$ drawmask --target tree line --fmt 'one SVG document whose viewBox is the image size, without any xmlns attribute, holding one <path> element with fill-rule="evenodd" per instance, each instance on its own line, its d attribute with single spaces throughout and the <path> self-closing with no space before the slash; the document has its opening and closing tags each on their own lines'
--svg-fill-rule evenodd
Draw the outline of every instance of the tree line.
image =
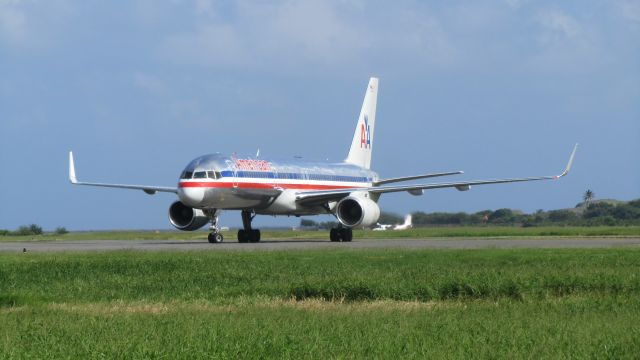
<svg viewBox="0 0 640 360">
<path fill-rule="evenodd" d="M 36 235 L 40 235 L 44 234 L 43 228 L 36 224 L 32 224 L 28 225 L 23 225 L 17 228 L 16 230 L 12 231 L 4 229 L 0 229 L 0 236 L 23 236 Z M 67 229 L 63 227 L 59 227 L 54 230 L 54 233 L 60 235 L 68 233 Z"/>
<path fill-rule="evenodd" d="M 473 213 L 460 212 L 452 213 L 441 212 L 427 213 L 419 211 L 412 213 L 414 226 L 458 226 L 497 225 L 520 226 L 524 227 L 554 225 L 567 226 L 589 226 L 640 225 L 640 198 L 629 202 L 593 201 L 578 204 L 575 208 L 570 209 L 552 210 L 547 211 L 539 210 L 530 214 L 506 208 L 495 210 L 485 210 Z M 402 217 L 394 214 L 388 215 L 392 223 L 402 223 Z"/>
<path fill-rule="evenodd" d="M 627 202 L 619 202 L 607 200 L 594 200 L 591 191 L 582 203 L 577 204 L 575 208 L 545 211 L 541 210 L 528 214 L 521 211 L 505 208 L 494 210 L 484 210 L 473 213 L 461 212 L 435 212 L 429 213 L 418 211 L 411 213 L 414 227 L 441 226 L 481 226 L 485 225 L 530 227 L 535 226 L 615 226 L 640 225 L 640 199 Z M 307 219 L 301 219 L 301 228 L 329 229 L 338 225 L 336 221 L 318 222 Z M 390 212 L 382 212 L 378 224 L 400 224 L 404 222 L 404 216 Z"/>
</svg>

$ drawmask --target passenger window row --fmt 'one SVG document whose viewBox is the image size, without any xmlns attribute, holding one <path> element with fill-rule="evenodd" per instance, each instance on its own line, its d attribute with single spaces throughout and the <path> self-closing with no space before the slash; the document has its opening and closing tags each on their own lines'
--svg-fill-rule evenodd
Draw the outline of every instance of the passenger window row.
<svg viewBox="0 0 640 360">
<path fill-rule="evenodd" d="M 371 179 L 366 177 L 359 177 L 335 175 L 314 174 L 286 173 L 261 172 L 251 171 L 238 171 L 235 175 L 241 178 L 257 178 L 280 179 L 316 180 L 333 181 L 340 181 L 363 182 L 371 181 Z M 219 179 L 223 177 L 234 177 L 234 173 L 231 171 L 218 172 L 220 171 L 198 171 L 196 172 L 186 171 L 181 174 L 181 179 Z"/>
</svg>

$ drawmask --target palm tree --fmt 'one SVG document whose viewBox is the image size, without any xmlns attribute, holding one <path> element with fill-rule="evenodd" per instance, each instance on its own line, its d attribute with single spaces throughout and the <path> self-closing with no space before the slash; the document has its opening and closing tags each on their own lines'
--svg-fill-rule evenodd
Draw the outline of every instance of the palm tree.
<svg viewBox="0 0 640 360">
<path fill-rule="evenodd" d="M 589 189 L 587 189 L 584 194 L 583 197 L 584 202 L 587 207 L 593 199 L 594 199 L 595 195 L 593 191 Z"/>
</svg>

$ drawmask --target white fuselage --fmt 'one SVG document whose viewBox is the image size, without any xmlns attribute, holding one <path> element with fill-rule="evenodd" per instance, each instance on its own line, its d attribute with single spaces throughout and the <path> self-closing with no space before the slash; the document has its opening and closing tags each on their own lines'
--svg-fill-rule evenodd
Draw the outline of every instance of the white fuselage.
<svg viewBox="0 0 640 360">
<path fill-rule="evenodd" d="M 374 172 L 354 165 L 343 163 L 319 163 L 305 162 L 298 160 L 280 161 L 212 154 L 194 159 L 183 171 L 178 186 L 178 196 L 185 205 L 201 209 L 253 209 L 257 214 L 289 215 L 302 215 L 328 213 L 327 208 L 320 206 L 300 206 L 295 200 L 296 193 L 302 191 L 328 190 L 362 188 L 370 187 L 374 181 L 378 181 L 378 175 Z"/>
</svg>

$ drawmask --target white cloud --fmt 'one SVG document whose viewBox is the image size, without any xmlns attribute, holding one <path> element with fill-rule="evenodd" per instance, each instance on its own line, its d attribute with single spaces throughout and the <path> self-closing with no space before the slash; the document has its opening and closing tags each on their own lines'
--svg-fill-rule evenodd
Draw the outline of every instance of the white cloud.
<svg viewBox="0 0 640 360">
<path fill-rule="evenodd" d="M 49 0 L 45 1 L 27 0 L 0 0 L 0 41 L 16 48 L 33 50 L 50 48 L 58 44 L 63 38 L 58 35 L 64 31 L 69 23 L 69 18 L 74 15 L 74 7 L 69 0 Z"/>
<path fill-rule="evenodd" d="M 233 26 L 222 24 L 211 23 L 204 25 L 199 25 L 194 31 L 170 36 L 166 40 L 163 51 L 167 56 L 181 63 L 209 66 L 246 66 L 254 63 L 254 54 L 249 53 L 249 48 L 242 37 Z"/>
<path fill-rule="evenodd" d="M 133 84 L 137 87 L 152 93 L 161 93 L 166 92 L 167 88 L 163 81 L 158 77 L 154 75 L 142 72 L 137 72 L 133 74 Z"/>
<path fill-rule="evenodd" d="M 526 3 L 529 1 L 527 0 L 505 0 L 505 3 L 510 7 L 514 9 L 517 9 L 521 7 Z"/>
<path fill-rule="evenodd" d="M 391 14 L 377 12 L 375 7 L 359 1 L 290 1 L 270 3 L 239 2 L 230 8 L 218 9 L 216 3 L 204 0 L 195 5 L 196 18 L 191 30 L 167 36 L 161 52 L 178 63 L 237 68 L 275 66 L 282 68 L 317 66 L 360 66 L 362 59 L 374 56 L 403 60 L 409 59 L 442 65 L 450 61 L 454 52 L 445 31 L 436 17 L 429 13 L 412 11 L 402 8 L 393 8 Z"/>
<path fill-rule="evenodd" d="M 558 10 L 550 10 L 539 13 L 538 17 L 538 21 L 541 26 L 548 31 L 548 34 L 552 34 L 552 36 L 560 36 L 569 39 L 575 38 L 579 36 L 581 32 L 581 26 L 574 18 Z"/>
<path fill-rule="evenodd" d="M 640 22 L 640 1 L 636 0 L 628 0 L 624 1 L 619 1 L 618 6 L 624 18 L 625 18 L 634 22 Z"/>
<path fill-rule="evenodd" d="M 196 12 L 199 15 L 212 15 L 216 12 L 214 11 L 215 7 L 214 4 L 212 0 L 196 0 L 195 4 Z"/>
<path fill-rule="evenodd" d="M 396 15 L 403 19 L 403 22 L 384 31 L 375 33 L 375 37 L 379 39 L 376 44 L 385 54 L 382 55 L 394 58 L 402 63 L 411 62 L 411 59 L 419 63 L 433 65 L 445 65 L 453 63 L 456 57 L 456 50 L 449 37 L 438 18 L 430 14 L 423 12 L 403 11 Z"/>
<path fill-rule="evenodd" d="M 354 25 L 342 19 L 334 4 L 321 1 L 297 1 L 269 4 L 240 3 L 234 7 L 233 15 L 223 19 L 217 15 L 214 3 L 203 0 L 196 3 L 195 10 L 198 15 L 194 29 L 167 37 L 163 52 L 175 60 L 193 64 L 236 67 L 259 66 L 276 62 L 283 63 L 288 66 L 303 61 L 311 63 L 338 63 L 357 57 L 360 50 L 367 46 L 367 37 L 358 31 Z"/>
<path fill-rule="evenodd" d="M 538 70 L 568 73 L 589 73 L 604 66 L 611 66 L 616 60 L 608 48 L 608 44 L 602 41 L 602 29 L 583 18 L 579 22 L 577 18 L 559 10 L 547 10 L 538 13 L 535 19 L 539 27 L 536 37 L 538 44 L 534 52 L 527 60 L 527 64 Z"/>
<path fill-rule="evenodd" d="M 273 50 L 292 51 L 312 62 L 329 63 L 336 63 L 355 59 L 360 55 L 361 51 L 369 45 L 369 38 L 365 32 L 360 30 L 355 23 L 349 21 L 340 16 L 340 11 L 331 2 L 319 1 L 306 1 L 302 2 L 289 2 L 275 8 L 273 16 L 266 24 L 269 31 L 268 38 L 279 39 L 279 43 L 271 42 Z"/>
<path fill-rule="evenodd" d="M 26 35 L 26 16 L 20 7 L 21 1 L 17 0 L 2 0 L 0 3 L 0 36 L 10 43 L 17 44 L 24 42 Z"/>
</svg>

